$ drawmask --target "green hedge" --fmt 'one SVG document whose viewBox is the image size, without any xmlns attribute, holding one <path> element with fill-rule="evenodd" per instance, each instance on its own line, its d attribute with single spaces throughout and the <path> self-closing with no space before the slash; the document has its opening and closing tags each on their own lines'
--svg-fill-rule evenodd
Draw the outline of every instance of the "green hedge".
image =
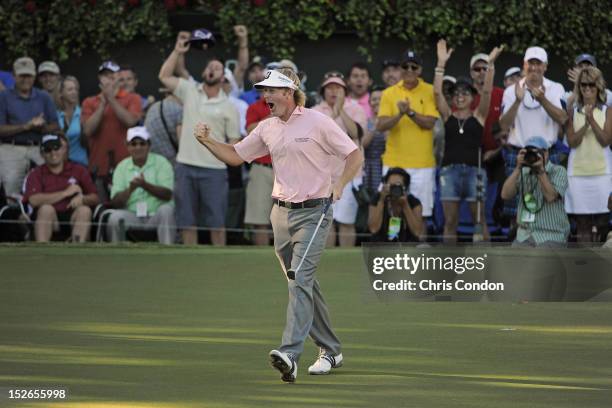
<svg viewBox="0 0 612 408">
<path fill-rule="evenodd" d="M 279 58 L 292 56 L 298 43 L 307 39 L 313 41 L 329 37 L 336 31 L 354 32 L 361 40 L 360 52 L 365 56 L 385 38 L 399 38 L 418 50 L 432 47 L 436 38 L 445 37 L 451 46 L 473 44 L 476 49 L 487 49 L 496 44 L 504 43 L 510 51 L 521 53 L 528 46 L 538 44 L 569 62 L 580 52 L 593 52 L 604 65 L 612 60 L 612 14 L 610 1 L 478 0 L 471 1 L 451 0 L 386 0 L 380 1 L 354 0 L 85 0 L 25 1 L 3 0 L 0 6 L 0 43 L 9 59 L 26 54 L 36 57 L 43 52 L 60 61 L 80 55 L 84 49 L 93 48 L 103 57 L 110 56 L 113 48 L 130 41 L 137 36 L 144 36 L 154 43 L 173 38 L 167 15 L 183 8 L 215 17 L 217 29 L 227 38 L 233 38 L 232 25 L 245 23 L 249 28 L 252 51 L 265 50 Z"/>
</svg>

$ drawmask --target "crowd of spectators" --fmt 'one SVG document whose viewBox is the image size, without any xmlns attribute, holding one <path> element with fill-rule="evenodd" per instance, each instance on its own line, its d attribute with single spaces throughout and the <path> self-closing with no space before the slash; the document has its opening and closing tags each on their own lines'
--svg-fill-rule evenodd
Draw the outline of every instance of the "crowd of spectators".
<svg viewBox="0 0 612 408">
<path fill-rule="evenodd" d="M 458 77 L 447 75 L 446 66 L 453 52 L 443 40 L 438 41 L 433 85 L 423 80 L 423 58 L 414 49 L 384 60 L 378 70 L 363 62 L 354 62 L 346 73 L 330 69 L 306 105 L 330 117 L 364 151 L 365 163 L 362 172 L 347 185 L 340 201 L 334 203 L 334 224 L 327 245 L 354 246 L 358 237 L 384 242 L 433 240 L 432 234 L 445 242 L 457 242 L 461 203 L 466 202 L 476 234 L 489 241 L 487 208 L 497 224 L 507 227 L 503 236 L 519 245 L 566 245 L 573 223 L 578 242 L 603 241 L 609 229 L 612 193 L 612 96 L 593 54 L 580 54 L 566 73 L 574 88 L 568 90 L 545 76 L 549 64 L 547 51 L 538 46 L 527 48 L 520 66 L 504 67 L 503 82 L 495 86 L 495 65 L 502 48 L 473 55 Z M 159 70 L 161 100 L 137 94 L 138 75 L 132 66 L 104 60 L 97 70 L 100 92 L 81 101 L 79 79 L 63 72 L 55 61 L 42 61 L 38 66 L 27 56 L 13 61 L 13 71 L 0 75 L 0 193 L 22 209 L 21 219 L 32 224 L 33 238 L 44 243 L 63 230 L 75 242 L 89 241 L 93 224 L 102 226 L 98 234 L 113 242 L 125 240 L 127 229 L 156 231 L 159 243 L 198 244 L 201 230 L 209 230 L 212 245 L 226 245 L 231 173 L 244 182 L 243 223 L 254 245 L 269 245 L 273 186 L 272 157 L 259 157 L 247 168 L 229 168 L 197 143 L 193 133 L 197 124 L 206 122 L 216 140 L 235 144 L 271 116 L 270 105 L 252 85 L 264 79 L 270 69 L 290 69 L 302 78 L 306 75 L 290 60 L 275 61 L 249 55 L 247 27 L 236 25 L 237 56 L 231 65 L 211 52 L 215 37 L 207 30 L 179 33 L 174 48 Z M 195 49 L 206 59 L 198 79 L 187 72 L 185 58 Z M 436 232 L 436 206 L 444 219 Z"/>
</svg>

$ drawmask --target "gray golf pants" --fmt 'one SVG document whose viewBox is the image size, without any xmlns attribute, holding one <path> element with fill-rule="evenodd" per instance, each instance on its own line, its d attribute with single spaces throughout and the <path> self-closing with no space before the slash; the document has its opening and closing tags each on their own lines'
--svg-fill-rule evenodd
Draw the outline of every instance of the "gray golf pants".
<svg viewBox="0 0 612 408">
<path fill-rule="evenodd" d="M 289 296 L 286 325 L 283 334 L 280 351 L 292 354 L 297 362 L 303 350 L 305 341 L 308 334 L 313 339 L 316 345 L 335 355 L 340 353 L 340 342 L 332 329 L 328 311 L 318 282 L 315 278 L 315 272 L 326 244 L 327 236 L 332 225 L 332 211 L 330 207 L 302 264 L 296 275 L 295 280 L 288 279 L 288 288 Z M 275 251 L 286 276 L 288 270 L 296 270 L 305 252 L 322 212 L 322 207 L 299 209 L 288 209 L 275 204 L 272 209 L 271 216 L 271 223 L 273 228 Z"/>
<path fill-rule="evenodd" d="M 107 230 L 112 242 L 119 242 L 122 238 L 120 232 L 120 221 L 123 220 L 127 229 L 134 227 L 142 229 L 156 229 L 159 243 L 169 245 L 174 243 L 176 231 L 174 206 L 169 203 L 165 203 L 158 208 L 155 214 L 149 217 L 137 217 L 134 212 L 127 210 L 113 210 L 107 222 Z"/>
</svg>

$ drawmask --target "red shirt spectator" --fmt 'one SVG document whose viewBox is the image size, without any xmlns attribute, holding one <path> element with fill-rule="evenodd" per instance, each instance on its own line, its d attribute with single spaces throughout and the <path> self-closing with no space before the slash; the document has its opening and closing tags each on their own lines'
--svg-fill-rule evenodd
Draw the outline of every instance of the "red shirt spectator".
<svg viewBox="0 0 612 408">
<path fill-rule="evenodd" d="M 264 98 L 261 98 L 249 106 L 246 115 L 246 123 L 247 133 L 250 126 L 259 122 L 269 117 L 271 112 L 269 107 Z M 272 162 L 270 154 L 256 159 L 253 162 L 266 165 L 271 165 Z"/>
<path fill-rule="evenodd" d="M 25 193 L 23 199 L 26 203 L 32 195 L 40 193 L 51 193 L 63 191 L 72 184 L 76 184 L 80 186 L 84 195 L 96 193 L 96 189 L 87 169 L 83 166 L 69 161 L 64 163 L 62 172 L 58 174 L 52 173 L 46 164 L 37 167 L 30 172 L 25 181 Z M 54 209 L 59 213 L 68 211 L 68 205 L 72 197 L 68 197 L 53 204 Z"/>
<path fill-rule="evenodd" d="M 120 121 L 109 103 L 104 110 L 102 120 L 98 129 L 89 139 L 89 168 L 92 172 L 96 167 L 98 176 L 108 175 L 111 165 L 115 165 L 125 158 L 129 156 L 126 146 L 125 141 L 128 128 Z M 142 106 L 140 97 L 136 94 L 119 89 L 115 97 L 121 106 L 137 117 L 141 117 L 142 113 Z M 87 121 L 94 113 L 97 109 L 101 100 L 102 94 L 90 97 L 83 102 L 81 118 L 82 122 Z M 109 163 L 109 151 L 114 155 L 114 163 Z"/>
<path fill-rule="evenodd" d="M 492 127 L 494 123 L 498 121 L 501 114 L 501 106 L 503 98 L 504 89 L 495 86 L 492 91 L 488 114 L 485 123 L 482 141 L 484 151 L 494 150 L 499 146 L 492 133 Z M 477 109 L 480 102 L 480 94 L 476 94 L 470 107 L 473 110 Z"/>
</svg>

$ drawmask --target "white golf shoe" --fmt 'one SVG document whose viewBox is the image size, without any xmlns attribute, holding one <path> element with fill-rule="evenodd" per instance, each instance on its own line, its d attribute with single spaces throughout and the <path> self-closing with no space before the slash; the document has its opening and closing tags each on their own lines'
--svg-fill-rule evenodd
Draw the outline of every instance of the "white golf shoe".
<svg viewBox="0 0 612 408">
<path fill-rule="evenodd" d="M 295 382 L 297 375 L 297 363 L 286 353 L 281 352 L 277 350 L 273 350 L 269 352 L 270 364 L 281 373 L 281 379 L 282 381 L 291 383 Z"/>
<path fill-rule="evenodd" d="M 343 357 L 341 353 L 335 356 L 328 354 L 325 350 L 321 350 L 318 358 L 313 365 L 308 368 L 308 373 L 311 375 L 322 375 L 329 374 L 332 368 L 338 368 L 342 366 L 343 362 Z"/>
</svg>

